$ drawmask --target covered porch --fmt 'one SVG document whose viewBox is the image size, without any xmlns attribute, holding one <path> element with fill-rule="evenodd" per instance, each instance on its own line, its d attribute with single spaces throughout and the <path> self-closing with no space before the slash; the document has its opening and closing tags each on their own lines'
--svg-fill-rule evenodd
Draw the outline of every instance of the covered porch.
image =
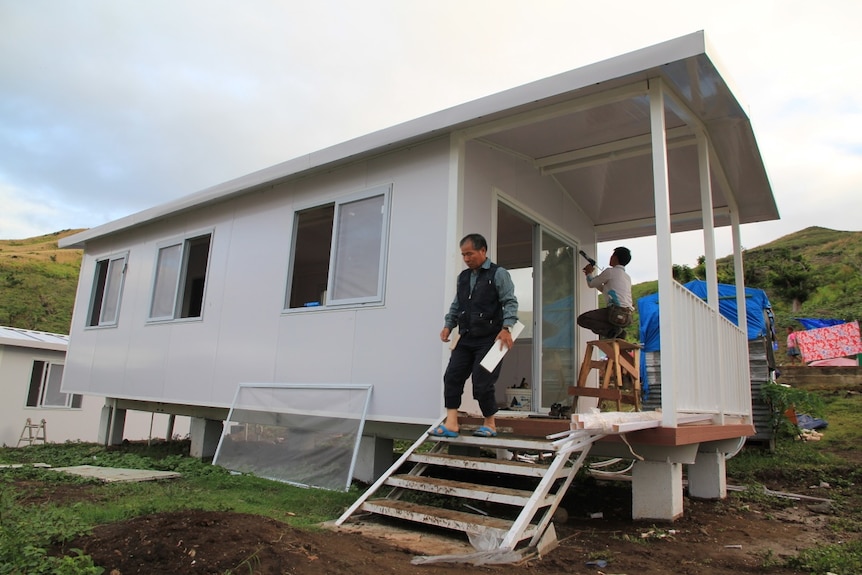
<svg viewBox="0 0 862 575">
<path fill-rule="evenodd" d="M 639 238 L 654 238 L 654 251 L 635 254 L 639 259 L 654 258 L 658 281 L 662 354 L 662 427 L 675 428 L 681 413 L 707 413 L 716 425 L 752 423 L 745 316 L 735 326 L 719 315 L 716 267 L 716 228 L 729 226 L 732 237 L 737 305 L 743 310 L 745 298 L 740 230 L 742 224 L 778 219 L 778 211 L 748 116 L 713 57 L 702 31 L 516 89 L 522 99 L 530 91 L 553 94 L 482 116 L 483 122 L 451 133 L 453 153 L 463 174 L 453 184 L 462 193 L 470 188 L 471 159 L 488 150 L 500 158 L 516 158 L 543 179 L 552 180 L 576 209 L 578 218 L 586 217 L 593 229 L 574 238 L 559 237 L 532 219 L 523 191 L 516 198 L 498 190 L 494 222 L 495 260 L 508 269 L 528 269 L 532 282 L 531 341 L 530 378 L 533 382 L 533 411 L 544 414 L 576 380 L 586 344 L 594 335 L 574 327 L 574 317 L 597 304 L 579 293 L 580 274 L 577 248 L 595 254 L 599 243 Z M 672 234 L 701 230 L 707 278 L 707 299 L 701 300 L 673 280 Z M 574 276 L 564 279 L 573 283 L 558 290 L 561 275 L 545 268 L 549 254 L 566 252 Z M 512 100 L 508 92 L 489 99 Z M 571 301 L 565 310 L 559 305 Z"/>
<path fill-rule="evenodd" d="M 732 243 L 738 309 L 745 309 L 740 225 L 778 219 L 778 211 L 749 119 L 714 58 L 702 32 L 690 35 L 543 81 L 556 87 L 556 96 L 520 105 L 504 117 L 489 116 L 482 124 L 452 133 L 453 149 L 463 151 L 478 147 L 521 160 L 543 177 L 551 179 L 593 224 L 592 232 L 568 243 L 537 225 L 525 225 L 530 210 L 501 192 L 495 230 L 498 263 L 514 270 L 528 267 L 535 281 L 532 314 L 532 414 L 497 413 L 501 431 L 539 438 L 570 429 L 571 421 L 547 417 L 550 408 L 577 379 L 587 342 L 596 336 L 574 327 L 575 315 L 596 302 L 578 301 L 579 267 L 575 246 L 595 255 L 599 243 L 654 237 L 654 250 L 636 256 L 656 259 L 662 348 L 660 423 L 655 427 L 607 437 L 594 443 L 591 454 L 635 459 L 633 518 L 672 520 L 682 515 L 682 466 L 688 466 L 689 492 L 699 498 L 722 498 L 726 496 L 725 457 L 738 449 L 746 437 L 754 434 L 745 313 L 736 326 L 719 314 L 716 266 L 716 228 L 729 227 Z M 673 279 L 673 233 L 701 231 L 707 278 L 707 300 L 697 297 Z M 559 322 L 562 296 L 546 286 L 541 258 L 556 250 L 569 250 L 576 275 L 566 320 Z M 477 424 L 479 420 L 467 416 L 463 424 Z"/>
</svg>

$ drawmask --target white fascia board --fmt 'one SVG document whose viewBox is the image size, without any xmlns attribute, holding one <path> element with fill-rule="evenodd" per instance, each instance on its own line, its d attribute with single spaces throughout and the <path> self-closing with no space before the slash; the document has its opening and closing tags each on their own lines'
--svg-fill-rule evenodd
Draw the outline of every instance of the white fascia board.
<svg viewBox="0 0 862 575">
<path fill-rule="evenodd" d="M 368 155 L 376 154 L 497 119 L 508 111 L 524 107 L 539 107 L 545 105 L 544 101 L 570 93 L 589 86 L 646 71 L 665 64 L 706 53 L 706 44 L 704 31 L 694 33 L 500 92 L 353 139 L 261 170 L 161 205 L 153 207 L 61 239 L 57 244 L 62 248 L 84 248 L 88 241 L 142 225 L 195 208 L 230 198 L 324 166 L 346 163 Z"/>
<path fill-rule="evenodd" d="M 32 340 L 28 340 L 4 338 L 0 338 L 0 346 L 34 349 L 40 350 L 64 352 L 67 352 L 68 345 L 63 343 L 54 343 Z"/>
</svg>

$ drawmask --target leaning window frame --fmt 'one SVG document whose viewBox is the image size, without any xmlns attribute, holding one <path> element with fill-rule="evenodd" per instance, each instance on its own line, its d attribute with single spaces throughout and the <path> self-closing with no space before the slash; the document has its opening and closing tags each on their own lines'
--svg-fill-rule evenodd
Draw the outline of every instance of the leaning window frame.
<svg viewBox="0 0 862 575">
<path fill-rule="evenodd" d="M 389 183 L 376 186 L 354 193 L 300 206 L 294 212 L 287 280 L 284 293 L 283 312 L 292 313 L 315 310 L 373 305 L 383 305 L 385 296 L 386 258 L 388 251 L 392 190 L 393 184 Z M 297 238 L 297 220 L 300 213 L 331 204 L 335 207 L 332 225 L 326 289 L 326 294 L 332 294 L 336 267 L 338 263 L 338 252 L 339 226 L 341 210 L 347 204 L 372 198 L 383 196 L 380 245 L 378 257 L 378 273 L 376 293 L 370 296 L 336 299 L 328 299 L 317 306 L 291 308 L 289 304 L 292 290 Z"/>
<path fill-rule="evenodd" d="M 205 282 L 202 298 L 205 303 L 209 275 L 211 267 L 212 253 L 214 242 L 215 232 L 214 228 L 207 228 L 161 241 L 156 244 L 150 292 L 147 323 L 158 323 L 188 321 L 203 321 L 204 305 L 199 316 L 187 317 L 180 317 L 180 311 L 183 303 L 180 297 L 180 290 L 185 284 L 187 278 L 188 268 L 189 246 L 191 241 L 209 235 L 209 247 L 207 255 Z M 152 316 L 159 273 L 159 258 L 163 249 L 180 245 L 179 268 L 172 292 L 171 315 Z"/>
<path fill-rule="evenodd" d="M 95 266 L 93 277 L 85 329 L 116 327 L 118 324 L 126 274 L 128 269 L 129 251 L 123 251 L 94 258 Z M 105 318 L 106 301 L 105 297 L 109 290 L 111 277 L 110 273 L 115 262 L 122 260 L 122 269 L 120 273 L 116 299 L 114 316 L 111 320 Z M 99 295 L 97 288 L 99 283 L 98 272 L 100 262 L 107 262 L 106 279 Z M 101 296 L 99 306 L 99 317 L 97 323 L 91 323 L 97 296 Z"/>
</svg>

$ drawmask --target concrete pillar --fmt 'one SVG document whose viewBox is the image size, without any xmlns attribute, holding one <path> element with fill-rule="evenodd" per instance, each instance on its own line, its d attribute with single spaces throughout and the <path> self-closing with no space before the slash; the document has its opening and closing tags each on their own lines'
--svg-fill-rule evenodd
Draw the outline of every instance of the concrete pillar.
<svg viewBox="0 0 862 575">
<path fill-rule="evenodd" d="M 698 452 L 694 464 L 687 467 L 688 488 L 690 497 L 706 499 L 725 499 L 727 494 L 726 483 L 726 461 L 723 453 L 717 450 L 708 452 Z"/>
<path fill-rule="evenodd" d="M 174 414 L 170 414 L 168 418 L 168 422 L 166 432 L 166 440 L 171 441 L 173 437 L 174 433 L 175 420 L 176 416 Z"/>
<path fill-rule="evenodd" d="M 100 416 L 100 421 L 97 441 L 103 445 L 122 445 L 126 413 L 126 409 L 118 409 L 112 406 L 110 400 L 102 408 Z"/>
<path fill-rule="evenodd" d="M 370 484 L 377 480 L 393 464 L 394 440 L 390 438 L 385 438 L 373 436 L 361 436 L 359 447 L 352 478 Z"/>
<path fill-rule="evenodd" d="M 195 417 L 191 419 L 190 426 L 191 445 L 190 448 L 190 456 L 202 459 L 210 459 L 214 457 L 223 429 L 223 422 L 219 421 Z"/>
<path fill-rule="evenodd" d="M 683 512 L 682 463 L 651 461 L 635 461 L 632 472 L 632 519 L 637 520 L 651 520 L 672 521 L 680 517 Z"/>
</svg>

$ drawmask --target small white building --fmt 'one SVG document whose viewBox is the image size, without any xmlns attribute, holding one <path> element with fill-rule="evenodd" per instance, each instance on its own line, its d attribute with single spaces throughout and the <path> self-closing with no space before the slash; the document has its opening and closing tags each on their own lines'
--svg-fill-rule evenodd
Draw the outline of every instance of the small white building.
<svg viewBox="0 0 862 575">
<path fill-rule="evenodd" d="M 59 443 L 70 441 L 96 442 L 98 437 L 99 420 L 105 398 L 64 392 L 61 388 L 68 343 L 67 335 L 0 326 L 0 390 L 3 400 L 0 404 L 0 444 L 12 447 L 46 442 Z M 132 440 L 167 437 L 169 415 L 136 412 L 130 415 L 126 423 L 126 438 Z M 187 435 L 189 424 L 187 420 L 174 422 L 173 435 Z M 26 428 L 28 420 L 33 427 Z"/>
<path fill-rule="evenodd" d="M 505 361 L 497 393 L 505 403 L 505 389 L 525 379 L 531 384 L 532 408 L 539 413 L 566 398 L 591 335 L 575 328 L 576 314 L 596 307 L 596 293 L 585 286 L 577 250 L 595 254 L 597 242 L 656 236 L 656 250 L 633 257 L 655 259 L 660 273 L 663 428 L 675 430 L 679 412 L 709 412 L 723 431 L 709 435 L 714 441 L 752 433 L 745 330 L 721 321 L 713 272 L 709 302 L 691 301 L 672 279 L 671 233 L 703 229 L 707 268 L 715 272 L 714 226 L 732 226 L 738 276 L 742 277 L 739 224 L 778 219 L 777 209 L 748 117 L 720 72 L 702 31 L 480 99 L 309 154 L 65 238 L 59 245 L 84 250 L 63 387 L 65 393 L 102 395 L 115 410 L 112 443 L 121 440 L 123 409 L 191 415 L 193 452 L 210 453 L 241 382 L 370 384 L 373 388 L 365 432 L 379 439 L 416 436 L 442 415 L 442 376 L 450 350 L 437 339 L 462 266 L 457 240 L 471 231 L 487 236 L 491 259 L 512 271 L 526 329 Z"/>
</svg>

